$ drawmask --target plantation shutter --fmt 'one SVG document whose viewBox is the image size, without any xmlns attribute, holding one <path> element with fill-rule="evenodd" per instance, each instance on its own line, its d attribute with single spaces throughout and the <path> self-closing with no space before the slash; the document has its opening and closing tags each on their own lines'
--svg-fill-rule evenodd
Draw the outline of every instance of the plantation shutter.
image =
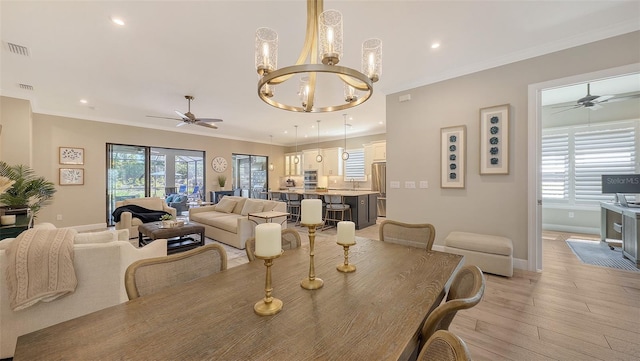
<svg viewBox="0 0 640 361">
<path fill-rule="evenodd" d="M 349 159 L 345 163 L 345 173 L 344 177 L 345 181 L 351 181 L 352 179 L 356 181 L 365 181 L 366 179 L 364 156 L 364 148 L 348 150 L 349 155 Z"/>
<path fill-rule="evenodd" d="M 542 136 L 541 158 L 542 198 L 548 200 L 568 200 L 569 194 L 569 137 L 567 133 L 561 134 L 551 134 Z"/>
</svg>

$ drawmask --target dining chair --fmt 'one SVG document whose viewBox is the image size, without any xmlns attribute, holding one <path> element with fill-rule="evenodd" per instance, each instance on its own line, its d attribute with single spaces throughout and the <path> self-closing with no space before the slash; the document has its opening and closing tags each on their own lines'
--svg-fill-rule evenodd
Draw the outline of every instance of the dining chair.
<svg viewBox="0 0 640 361">
<path fill-rule="evenodd" d="M 421 248 L 426 248 L 427 251 L 431 251 L 435 237 L 435 229 L 433 225 L 425 223 L 419 224 L 415 224 L 405 223 L 393 220 L 385 220 L 380 223 L 379 232 L 380 241 L 403 244 Z"/>
<path fill-rule="evenodd" d="M 442 361 L 466 361 L 471 360 L 471 355 L 464 341 L 459 337 L 449 331 L 443 330 L 438 330 L 429 339 L 423 347 L 418 355 L 416 361 L 431 361 L 435 360 Z"/>
<path fill-rule="evenodd" d="M 479 267 L 472 265 L 462 267 L 456 275 L 451 285 L 447 295 L 446 301 L 434 309 L 427 317 L 423 325 L 421 332 L 421 346 L 438 330 L 448 330 L 448 329 L 456 314 L 460 310 L 471 308 L 479 303 L 485 291 L 485 280 L 482 272 Z"/>
<path fill-rule="evenodd" d="M 209 244 L 195 249 L 163 257 L 150 258 L 134 262 L 125 270 L 125 289 L 130 300 L 159 291 L 167 287 L 201 278 L 227 269 L 227 257 L 226 252 L 222 246 L 217 244 Z"/>
<path fill-rule="evenodd" d="M 299 233 L 294 229 L 290 228 L 282 229 L 281 235 L 282 249 L 287 250 L 299 248 L 301 247 L 301 238 Z M 256 259 L 254 252 L 255 252 L 255 237 L 251 237 L 246 241 L 245 245 L 245 249 L 247 257 L 250 262 Z"/>
</svg>

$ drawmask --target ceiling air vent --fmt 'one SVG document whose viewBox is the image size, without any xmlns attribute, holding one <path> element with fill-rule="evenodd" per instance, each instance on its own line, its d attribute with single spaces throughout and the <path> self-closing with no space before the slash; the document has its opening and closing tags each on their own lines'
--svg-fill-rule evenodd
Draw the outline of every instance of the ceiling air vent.
<svg viewBox="0 0 640 361">
<path fill-rule="evenodd" d="M 12 53 L 19 55 L 26 56 L 30 56 L 30 53 L 28 48 L 24 46 L 7 42 L 6 45 L 7 43 L 8 50 Z"/>
<path fill-rule="evenodd" d="M 20 83 L 22 84 L 18 84 L 19 88 L 23 90 L 33 91 L 34 89 L 35 88 L 31 85 L 25 84 Z"/>
</svg>

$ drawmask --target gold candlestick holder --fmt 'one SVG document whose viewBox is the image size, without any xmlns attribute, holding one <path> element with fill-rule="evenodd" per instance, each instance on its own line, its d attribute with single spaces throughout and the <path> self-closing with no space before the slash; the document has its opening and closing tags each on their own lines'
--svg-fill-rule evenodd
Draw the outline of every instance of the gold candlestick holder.
<svg viewBox="0 0 640 361">
<path fill-rule="evenodd" d="M 342 264 L 337 265 L 337 270 L 341 272 L 348 273 L 353 272 L 356 270 L 356 266 L 352 264 L 349 264 L 348 257 L 349 251 L 349 247 L 352 245 L 340 244 L 342 243 L 336 243 L 344 248 L 344 263 Z"/>
<path fill-rule="evenodd" d="M 315 236 L 316 228 L 323 223 L 313 224 L 304 224 L 304 223 L 300 226 L 307 227 L 309 231 L 310 257 L 310 261 L 309 274 L 308 278 L 303 279 L 300 283 L 301 287 L 310 290 L 320 289 L 323 285 L 323 280 L 315 277 L 314 260 L 314 250 Z"/>
<path fill-rule="evenodd" d="M 273 289 L 271 284 L 272 282 L 271 271 L 271 267 L 273 264 L 273 260 L 281 256 L 283 252 L 282 250 L 281 254 L 275 256 L 265 257 L 255 255 L 256 258 L 263 259 L 265 263 L 266 269 L 265 292 L 265 297 L 254 305 L 254 310 L 257 315 L 264 316 L 273 315 L 279 312 L 282 308 L 283 302 L 279 299 L 272 297 L 272 293 Z"/>
</svg>

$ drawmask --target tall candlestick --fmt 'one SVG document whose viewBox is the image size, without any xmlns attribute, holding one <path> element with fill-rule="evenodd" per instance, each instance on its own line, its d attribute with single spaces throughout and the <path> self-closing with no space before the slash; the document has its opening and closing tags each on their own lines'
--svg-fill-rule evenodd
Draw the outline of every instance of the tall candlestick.
<svg viewBox="0 0 640 361">
<path fill-rule="evenodd" d="M 277 223 L 264 223 L 256 226 L 255 231 L 256 234 L 255 239 L 255 253 L 257 256 L 268 257 L 272 257 L 280 254 L 282 250 L 281 241 L 281 225 Z"/>
<path fill-rule="evenodd" d="M 304 224 L 313 224 L 313 225 L 322 223 L 322 201 L 319 199 L 304 199 L 301 203 L 301 222 L 304 226 Z"/>
</svg>

